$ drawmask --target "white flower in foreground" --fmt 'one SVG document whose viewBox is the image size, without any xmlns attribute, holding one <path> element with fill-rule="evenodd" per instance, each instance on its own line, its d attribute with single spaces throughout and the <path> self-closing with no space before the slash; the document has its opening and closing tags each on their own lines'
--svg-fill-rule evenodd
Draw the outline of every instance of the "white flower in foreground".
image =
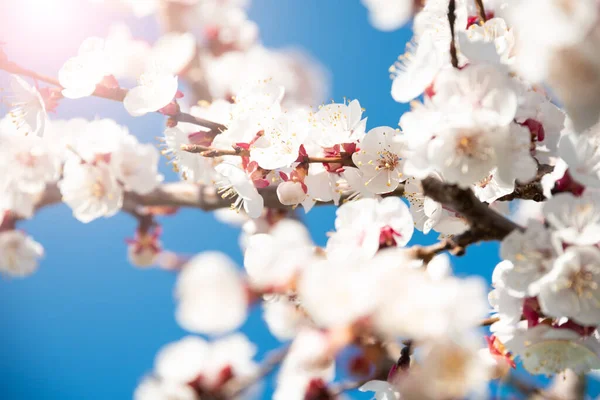
<svg viewBox="0 0 600 400">
<path fill-rule="evenodd" d="M 330 344 L 327 335 L 321 331 L 306 329 L 299 332 L 291 345 L 290 350 L 281 367 L 277 379 L 277 386 L 272 400 L 304 400 L 309 386 L 313 381 L 323 383 L 333 381 L 335 374 L 335 365 L 334 360 L 330 353 Z"/>
<path fill-rule="evenodd" d="M 552 238 L 551 231 L 544 226 L 541 222 L 531 219 L 524 233 L 519 230 L 515 230 L 508 235 L 501 243 L 500 252 L 501 257 L 512 262 L 511 267 L 506 270 L 502 275 L 503 285 L 516 294 L 522 297 L 525 296 L 533 297 L 539 294 L 534 291 L 535 285 L 532 285 L 545 275 L 552 267 L 554 261 L 557 256 L 557 252 L 553 243 Z"/>
<path fill-rule="evenodd" d="M 246 287 L 235 265 L 226 255 L 216 252 L 206 252 L 195 257 L 185 264 L 178 278 L 175 291 L 179 302 L 176 312 L 176 319 L 183 328 L 196 333 L 220 334 L 235 330 L 243 324 L 247 315 L 248 301 Z"/>
<path fill-rule="evenodd" d="M 572 133 L 568 133 L 563 136 L 559 143 L 559 156 L 569 165 L 569 174 L 578 182 L 584 185 L 596 188 L 600 188 L 600 136 L 595 132 L 580 135 Z"/>
<path fill-rule="evenodd" d="M 125 108 L 131 115 L 135 117 L 144 115 L 148 113 L 157 111 L 167 106 L 175 98 L 178 88 L 178 78 L 169 71 L 154 66 L 141 75 L 138 81 L 139 85 L 133 89 L 129 90 L 123 102 Z"/>
<path fill-rule="evenodd" d="M 172 32 L 162 35 L 154 45 L 149 55 L 148 64 L 151 69 L 153 65 L 160 65 L 167 71 L 174 75 L 179 74 L 192 60 L 196 53 L 196 41 L 194 35 L 188 32 L 185 33 Z"/>
<path fill-rule="evenodd" d="M 303 270 L 298 285 L 298 294 L 302 305 L 312 320 L 318 325 L 324 327 L 344 327 L 370 314 L 375 308 L 378 298 L 377 294 L 378 288 L 375 274 L 367 268 L 362 268 L 358 265 L 349 265 L 331 260 L 315 262 Z"/>
<path fill-rule="evenodd" d="M 558 257 L 554 263 L 553 269 L 537 283 L 539 290 L 538 301 L 544 314 L 555 317 L 567 317 L 583 325 L 596 325 L 600 319 L 600 250 L 595 247 L 577 247 L 573 246 L 566 249 L 564 254 Z"/>
<path fill-rule="evenodd" d="M 115 172 L 116 177 L 123 183 L 125 190 L 132 191 L 142 194 L 147 194 L 156 188 L 163 178 L 158 172 L 159 153 L 152 144 L 140 144 L 134 136 L 130 135 L 123 140 L 118 151 L 112 154 L 110 162 L 111 166 Z"/>
<path fill-rule="evenodd" d="M 371 380 L 359 387 L 359 391 L 364 392 L 375 392 L 375 395 L 372 400 L 401 400 L 401 395 L 397 388 L 391 383 L 387 381 Z"/>
<path fill-rule="evenodd" d="M 579 197 L 575 197 L 569 193 L 560 193 L 548 200 L 544 205 L 542 210 L 546 223 L 555 231 L 555 237 L 568 244 L 583 245 L 594 245 L 600 241 L 600 204 L 598 200 L 591 195 L 586 195 Z"/>
<path fill-rule="evenodd" d="M 119 211 L 123 202 L 123 190 L 114 175 L 106 164 L 100 163 L 96 165 L 84 164 L 74 157 L 65 164 L 63 172 L 63 178 L 58 184 L 63 200 L 73 211 L 73 216 L 85 224 L 99 217 L 111 217 Z"/>
<path fill-rule="evenodd" d="M 264 129 L 264 134 L 254 143 L 250 147 L 250 151 L 251 159 L 255 161 L 263 168 L 270 170 L 274 170 L 280 168 L 289 167 L 298 159 L 300 147 L 308 135 L 309 131 L 308 116 L 305 112 L 299 111 L 296 112 L 283 114 Z"/>
<path fill-rule="evenodd" d="M 363 111 L 358 100 L 354 100 L 347 104 L 343 103 L 329 104 L 322 106 L 314 116 L 316 126 L 313 131 L 314 138 L 319 145 L 323 147 L 332 147 L 338 144 L 351 143 L 361 139 L 365 135 L 366 119 L 361 119 Z"/>
<path fill-rule="evenodd" d="M 298 306 L 298 302 L 288 299 L 286 295 L 266 296 L 263 302 L 263 318 L 271 334 L 281 341 L 293 339 L 304 324 L 308 323 L 308 320 L 303 312 Z"/>
<path fill-rule="evenodd" d="M 582 336 L 573 330 L 564 328 L 554 328 L 546 324 L 540 324 L 528 329 L 527 321 L 522 321 L 515 325 L 506 323 L 501 320 L 490 327 L 496 337 L 500 339 L 513 354 L 521 358 L 524 369 L 533 374 L 554 375 L 570 369 L 577 373 L 583 373 L 600 368 L 600 343 L 597 331 L 588 336 Z"/>
<path fill-rule="evenodd" d="M 374 193 L 378 194 L 387 193 L 395 190 L 400 182 L 406 181 L 406 177 L 403 173 L 403 165 L 407 146 L 401 134 L 392 128 L 388 127 L 380 127 L 370 130 L 360 143 L 360 150 L 353 154 L 352 159 L 362 173 L 365 181 L 366 188 Z"/>
<path fill-rule="evenodd" d="M 56 155 L 51 152 L 46 142 L 42 139 L 36 136 L 7 135 L 0 132 L 0 154 L 1 156 L 0 165 L 5 172 L 3 178 L 13 180 L 13 188 L 27 193 L 36 194 L 42 191 L 45 187 L 47 183 L 55 182 L 60 176 L 60 161 Z"/>
<path fill-rule="evenodd" d="M 141 382 L 136 389 L 133 396 L 134 400 L 198 400 L 198 397 L 192 388 L 188 385 L 184 383 L 175 383 L 152 377 L 148 377 Z"/>
<path fill-rule="evenodd" d="M 215 167 L 215 170 L 224 178 L 216 183 L 219 188 L 219 192 L 225 198 L 237 198 L 232 205 L 232 209 L 238 210 L 243 207 L 246 213 L 252 218 L 257 218 L 262 214 L 264 206 L 264 201 L 262 197 L 258 192 L 252 181 L 245 171 L 231 164 L 225 163 L 221 163 Z"/>
<path fill-rule="evenodd" d="M 331 235 L 327 244 L 328 259 L 341 261 L 347 259 L 355 260 L 356 258 L 365 259 L 372 258 L 380 247 L 404 247 L 411 238 L 414 230 L 413 221 L 409 210 L 405 203 L 398 197 L 388 197 L 382 200 L 366 198 L 346 203 L 338 208 L 335 222 L 336 232 Z"/>
<path fill-rule="evenodd" d="M 409 398 L 437 399 L 446 398 L 464 398 L 471 394 L 475 398 L 484 398 L 491 375 L 489 360 L 481 356 L 480 349 L 485 346 L 477 339 L 477 336 L 464 335 L 455 339 L 443 339 L 431 343 L 423 347 L 418 367 L 409 374 L 399 387 L 402 396 Z"/>
<path fill-rule="evenodd" d="M 67 98 L 75 99 L 89 96 L 93 94 L 97 86 L 106 76 L 111 74 L 109 63 L 104 50 L 104 39 L 93 37 L 85 40 L 82 44 L 79 49 L 78 55 L 69 59 L 60 70 L 58 74 L 59 81 L 63 89 L 62 94 Z"/>
<path fill-rule="evenodd" d="M 43 136 L 47 117 L 46 106 L 41 94 L 36 88 L 30 85 L 23 79 L 16 75 L 11 75 L 11 86 L 13 98 L 11 100 L 11 109 L 9 114 L 18 128 L 23 128 L 27 129 L 27 133 L 30 133 L 34 135 Z"/>
<path fill-rule="evenodd" d="M 386 0 L 362 0 L 363 5 L 369 10 L 369 19 L 372 25 L 378 29 L 384 31 L 391 31 L 399 28 L 407 22 L 412 16 L 414 6 L 413 1 L 405 0 L 394 1 Z"/>
<path fill-rule="evenodd" d="M 373 259 L 373 263 L 393 266 L 395 261 L 396 268 L 389 268 L 379 276 L 378 292 L 380 300 L 374 319 L 375 326 L 381 332 L 390 337 L 441 338 L 458 334 L 477 327 L 481 319 L 485 317 L 488 310 L 486 285 L 478 278 L 459 279 L 451 277 L 440 279 L 434 279 L 423 270 L 412 267 L 410 261 L 401 262 L 396 250 L 387 250 Z"/>
<path fill-rule="evenodd" d="M 191 124 L 182 123 L 178 123 L 177 127 L 167 128 L 164 133 L 164 148 L 162 152 L 172 163 L 175 171 L 178 172 L 182 179 L 197 183 L 207 184 L 212 183 L 213 179 L 216 175 L 213 167 L 214 161 L 213 159 L 188 152 L 182 150 L 180 146 L 190 144 L 207 144 L 203 141 L 207 140 L 206 133 L 198 130 L 198 127 Z"/>
<path fill-rule="evenodd" d="M 218 390 L 231 378 L 242 378 L 255 372 L 257 366 L 252 359 L 256 352 L 256 347 L 242 334 L 234 334 L 212 342 L 207 342 L 200 337 L 188 336 L 176 342 L 166 345 L 157 355 L 155 361 L 155 372 L 158 377 L 167 382 L 183 384 L 191 384 L 207 390 Z"/>
<path fill-rule="evenodd" d="M 298 274 L 310 261 L 314 254 L 314 246 L 308 232 L 302 223 L 292 220 L 282 220 L 267 234 L 260 234 L 252 235 L 248 240 L 248 245 L 244 255 L 244 265 L 252 285 L 259 289 L 271 289 L 285 287 L 291 284 Z"/>
<path fill-rule="evenodd" d="M 24 277 L 33 274 L 38 266 L 38 261 L 44 254 L 44 250 L 41 244 L 38 243 L 21 231 L 12 230 L 8 231 L 0 232 L 0 273 L 16 277 Z"/>
<path fill-rule="evenodd" d="M 433 83 L 436 76 L 443 66 L 448 63 L 448 58 L 446 53 L 442 53 L 435 47 L 434 40 L 431 34 L 425 34 L 419 38 L 417 43 L 410 42 L 407 46 L 407 50 L 405 54 L 400 56 L 399 59 L 390 69 L 393 79 L 391 94 L 394 100 L 401 103 L 407 103 L 419 96 Z"/>
<path fill-rule="evenodd" d="M 471 63 L 479 62 L 496 64 L 503 63 L 511 63 L 514 58 L 513 50 L 515 39 L 513 31 L 507 27 L 506 22 L 501 18 L 491 18 L 481 25 L 477 24 L 472 24 L 466 31 L 458 33 L 458 37 L 460 46 L 460 52 L 468 58 Z"/>
<path fill-rule="evenodd" d="M 492 285 L 494 288 L 488 295 L 488 300 L 499 318 L 503 321 L 509 323 L 516 323 L 520 321 L 523 313 L 524 298 L 516 293 L 511 289 L 506 287 L 506 276 L 515 270 L 513 263 L 507 260 L 504 260 L 497 264 L 492 275 Z"/>
</svg>

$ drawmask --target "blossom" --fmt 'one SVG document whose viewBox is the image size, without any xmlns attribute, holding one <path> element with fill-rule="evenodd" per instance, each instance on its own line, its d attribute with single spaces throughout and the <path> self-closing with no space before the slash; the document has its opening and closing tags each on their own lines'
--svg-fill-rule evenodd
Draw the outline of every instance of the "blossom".
<svg viewBox="0 0 600 400">
<path fill-rule="evenodd" d="M 406 178 L 403 173 L 403 160 L 405 156 L 407 146 L 404 142 L 402 136 L 389 127 L 381 127 L 370 130 L 360 143 L 360 150 L 353 154 L 352 159 L 362 173 L 367 189 L 377 194 L 387 193 L 395 190 L 400 182 L 403 182 Z"/>
<path fill-rule="evenodd" d="M 242 206 L 250 218 L 258 218 L 262 213 L 264 205 L 264 201 L 262 197 L 258 192 L 252 181 L 244 171 L 234 165 L 226 163 L 221 163 L 214 168 L 223 178 L 218 184 L 219 192 L 225 198 L 237 198 L 232 205 L 232 209 L 239 210 Z"/>
<path fill-rule="evenodd" d="M 398 390 L 392 383 L 385 381 L 375 380 L 371 380 L 362 385 L 359 389 L 362 392 L 375 392 L 374 400 L 400 400 L 401 398 L 400 392 Z"/>
<path fill-rule="evenodd" d="M 17 75 L 11 75 L 11 87 L 14 98 L 12 104 L 10 115 L 17 127 L 26 129 L 28 133 L 39 136 L 43 136 L 47 117 L 46 106 L 43 98 L 39 91 Z"/>
<path fill-rule="evenodd" d="M 116 178 L 106 164 L 93 165 L 82 163 L 74 157 L 65 164 L 63 172 L 63 178 L 58 184 L 63 200 L 73 211 L 73 216 L 83 223 L 87 223 L 99 217 L 111 217 L 119 211 L 123 203 L 123 191 Z"/>
<path fill-rule="evenodd" d="M 198 333 L 221 334 L 236 329 L 246 320 L 248 301 L 244 283 L 237 270 L 235 265 L 227 256 L 217 252 L 206 252 L 195 257 L 185 264 L 178 278 L 176 288 L 176 295 L 179 302 L 176 313 L 177 322 L 187 330 Z"/>
<path fill-rule="evenodd" d="M 361 119 L 362 115 L 362 110 L 358 100 L 354 100 L 347 104 L 343 103 L 334 103 L 321 106 L 318 112 L 314 114 L 314 121 L 316 126 L 313 130 L 313 135 L 317 143 L 323 147 L 332 147 L 339 144 L 350 143 L 361 139 L 365 135 L 366 119 Z"/>
<path fill-rule="evenodd" d="M 93 94 L 98 84 L 107 76 L 111 74 L 110 65 L 104 51 L 104 40 L 97 37 L 93 37 L 85 40 L 79 48 L 78 55 L 67 60 L 60 70 L 58 75 L 60 84 L 64 88 L 62 94 L 68 98 L 75 99 L 89 96 Z"/>
<path fill-rule="evenodd" d="M 433 83 L 436 76 L 443 66 L 448 63 L 444 54 L 442 54 L 435 48 L 434 39 L 431 34 L 424 34 L 419 38 L 418 42 L 410 42 L 407 46 L 407 50 L 405 54 L 401 55 L 396 63 L 390 67 L 390 72 L 393 79 L 391 94 L 394 100 L 401 103 L 406 103 L 414 99 L 420 95 Z"/>
<path fill-rule="evenodd" d="M 255 372 L 257 366 L 252 359 L 256 352 L 255 346 L 242 334 L 234 334 L 212 342 L 207 342 L 200 337 L 188 336 L 178 341 L 166 345 L 157 355 L 155 361 L 155 373 L 162 380 L 175 384 L 186 384 L 209 391 L 219 390 L 228 381 L 233 378 L 242 378 L 250 375 Z"/>
<path fill-rule="evenodd" d="M 148 69 L 152 69 L 154 65 L 159 65 L 163 68 L 165 73 L 168 72 L 174 75 L 181 73 L 184 69 L 192 60 L 196 53 L 196 42 L 193 34 L 188 33 L 169 32 L 160 37 L 154 44 L 147 59 Z"/>
<path fill-rule="evenodd" d="M 591 187 L 600 188 L 600 137 L 597 137 L 597 132 L 591 132 L 581 135 L 570 133 L 565 134 L 560 140 L 559 145 L 559 154 L 569 167 L 569 174 L 577 181 L 587 186 Z"/>
<path fill-rule="evenodd" d="M 185 180 L 197 183 L 211 183 L 216 174 L 214 168 L 214 160 L 210 158 L 204 157 L 188 152 L 181 150 L 182 145 L 193 144 L 199 144 L 206 138 L 205 131 L 198 131 L 198 127 L 191 124 L 178 123 L 177 127 L 167 128 L 164 133 L 164 148 L 162 152 L 171 162 L 175 171 Z"/>
<path fill-rule="evenodd" d="M 271 124 L 264 129 L 264 133 L 250 146 L 250 153 L 251 159 L 256 161 L 260 167 L 270 170 L 291 166 L 298 158 L 300 147 L 309 134 L 308 116 L 299 109 L 297 112 L 284 114 L 280 116 Z"/>
<path fill-rule="evenodd" d="M 170 72 L 158 66 L 154 65 L 138 78 L 138 86 L 128 91 L 123 101 L 125 109 L 134 117 L 141 116 L 151 112 L 159 111 L 173 101 L 177 93 L 178 87 L 178 78 Z"/>
<path fill-rule="evenodd" d="M 111 155 L 110 163 L 115 172 L 115 176 L 123 185 L 125 190 L 132 191 L 142 194 L 146 194 L 152 191 L 162 181 L 163 177 L 157 172 L 159 157 L 158 152 L 154 146 L 150 144 L 140 144 L 134 136 L 130 135 L 125 137 L 118 150 Z"/>
<path fill-rule="evenodd" d="M 382 200 L 372 199 L 362 199 L 346 203 L 339 207 L 336 213 L 336 232 L 330 236 L 327 245 L 327 252 L 330 259 L 344 260 L 349 259 L 368 259 L 374 256 L 380 247 L 401 247 L 406 245 L 412 236 L 414 228 L 412 219 L 408 208 L 402 200 L 396 197 L 389 197 Z"/>
<path fill-rule="evenodd" d="M 150 231 L 145 231 L 137 230 L 134 239 L 127 239 L 126 241 L 128 245 L 128 260 L 134 265 L 140 267 L 146 267 L 155 263 L 161 251 L 162 245 L 159 239 L 161 231 L 160 227 L 157 227 Z"/>
<path fill-rule="evenodd" d="M 538 300 L 544 314 L 555 317 L 568 317 L 583 325 L 595 325 L 600 319 L 600 305 L 599 301 L 600 295 L 600 251 L 596 247 L 586 246 L 568 247 L 564 253 L 557 258 L 551 271 L 538 282 L 539 292 Z"/>
<path fill-rule="evenodd" d="M 180 384 L 162 380 L 154 377 L 149 377 L 144 379 L 136 389 L 133 396 L 134 400 L 162 400 L 166 399 L 175 400 L 197 400 L 197 396 L 193 389 L 186 384 Z"/>
<path fill-rule="evenodd" d="M 557 256 L 557 252 L 552 242 L 552 232 L 545 227 L 541 222 L 534 220 L 530 220 L 525 232 L 517 230 L 510 233 L 501 243 L 500 253 L 502 258 L 511 262 L 511 266 L 502 275 L 502 279 L 506 287 L 520 296 L 536 296 L 538 293 L 534 291 L 534 283 L 543 277 L 552 267 L 554 260 Z"/>
<path fill-rule="evenodd" d="M 366 268 L 362 268 L 356 263 L 352 265 L 344 265 L 331 259 L 326 261 L 317 261 L 305 268 L 298 283 L 298 293 L 302 305 L 317 325 L 325 327 L 341 327 L 349 325 L 372 312 L 377 304 L 377 287 L 375 283 L 376 276 Z M 342 303 L 345 307 L 339 307 Z"/>
<path fill-rule="evenodd" d="M 410 1 L 399 1 L 377 0 L 362 0 L 362 2 L 369 11 L 369 18 L 372 25 L 378 29 L 385 31 L 391 31 L 399 28 L 407 22 L 412 15 L 413 9 L 413 3 Z"/>
<path fill-rule="evenodd" d="M 569 193 L 560 193 L 547 201 L 544 205 L 542 210 L 546 222 L 555 232 L 555 237 L 565 243 L 581 245 L 593 245 L 600 242 L 600 205 L 595 197 L 588 195 L 580 197 L 575 197 Z"/>
<path fill-rule="evenodd" d="M 44 254 L 44 250 L 41 244 L 37 242 L 23 232 L 16 230 L 0 231 L 0 273 L 16 277 L 25 277 L 34 273 L 38 266 L 38 261 Z"/>
<path fill-rule="evenodd" d="M 327 335 L 320 331 L 309 329 L 303 329 L 298 333 L 291 346 L 288 354 L 281 366 L 277 379 L 277 386 L 272 398 L 275 400 L 304 400 L 312 382 L 317 383 L 321 386 L 326 382 L 332 381 L 335 375 L 335 364 L 329 353 L 330 344 Z"/>
<path fill-rule="evenodd" d="M 487 306 L 485 285 L 480 279 L 473 277 L 462 279 L 450 277 L 442 279 L 434 279 L 422 270 L 413 267 L 415 261 L 406 260 L 406 256 L 402 257 L 397 254 L 398 250 L 388 250 L 372 259 L 378 266 L 388 265 L 379 278 L 378 294 L 380 298 L 373 320 L 377 330 L 390 337 L 433 338 L 442 338 L 454 334 L 460 334 L 476 327 L 487 312 Z"/>
<path fill-rule="evenodd" d="M 304 225 L 296 221 L 290 220 L 285 220 L 280 222 L 268 233 L 252 235 L 249 239 L 244 256 L 244 266 L 248 274 L 251 284 L 258 289 L 270 289 L 288 286 L 296 276 L 312 259 L 314 252 L 314 245 Z"/>
</svg>

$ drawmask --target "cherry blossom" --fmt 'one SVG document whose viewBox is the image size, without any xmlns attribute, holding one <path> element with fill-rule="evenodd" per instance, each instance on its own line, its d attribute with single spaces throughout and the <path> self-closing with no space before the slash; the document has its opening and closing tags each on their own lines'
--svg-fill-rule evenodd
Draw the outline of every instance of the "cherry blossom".
<svg viewBox="0 0 600 400">
<path fill-rule="evenodd" d="M 125 97 L 123 102 L 126 109 L 132 116 L 141 116 L 151 112 L 157 111 L 167 106 L 175 98 L 178 88 L 178 81 L 177 77 L 163 67 L 153 64 L 153 66 L 140 76 L 138 80 L 139 85 L 129 91 Z"/>
<path fill-rule="evenodd" d="M 180 325 L 188 330 L 199 333 L 219 334 L 231 331 L 239 327 L 246 319 L 248 301 L 243 281 L 236 270 L 235 264 L 225 255 L 215 252 L 209 252 L 198 256 L 190 260 L 184 267 L 178 278 L 176 289 L 176 294 L 179 301 L 176 316 Z M 227 298 L 227 303 L 222 301 L 224 294 Z"/>
<path fill-rule="evenodd" d="M 21 231 L 13 230 L 9 231 L 0 232 L 0 273 L 16 277 L 25 277 L 35 272 L 38 267 L 38 260 L 43 257 L 44 251 L 43 246 Z"/>
<path fill-rule="evenodd" d="M 403 161 L 407 146 L 403 141 L 402 136 L 396 133 L 392 128 L 386 127 L 380 127 L 370 130 L 360 144 L 361 150 L 353 154 L 353 160 L 361 171 L 367 188 L 377 194 L 386 193 L 393 191 L 397 188 L 398 184 L 406 179 L 403 173 Z"/>
</svg>

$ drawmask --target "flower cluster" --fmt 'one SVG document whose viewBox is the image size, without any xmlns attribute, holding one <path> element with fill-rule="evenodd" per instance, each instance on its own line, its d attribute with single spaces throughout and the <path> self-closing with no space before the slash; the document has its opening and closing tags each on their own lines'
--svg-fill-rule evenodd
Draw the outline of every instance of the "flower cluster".
<svg viewBox="0 0 600 400">
<path fill-rule="evenodd" d="M 486 395 L 489 380 L 505 376 L 518 360 L 532 374 L 556 374 L 569 369 L 581 374 L 600 367 L 600 66 L 597 54 L 600 10 L 595 0 L 396 0 L 362 0 L 374 27 L 392 31 L 413 18 L 414 37 L 391 69 L 391 98 L 411 108 L 389 126 L 370 126 L 358 99 L 320 105 L 328 83 L 321 66 L 302 53 L 268 49 L 260 43 L 258 27 L 247 16 L 248 0 L 112 0 L 141 16 L 164 12 L 166 31 L 153 45 L 137 39 L 124 24 L 111 27 L 106 37 L 86 39 L 53 80 L 16 65 L 0 49 L 0 68 L 11 73 L 10 110 L 0 123 L 0 273 L 22 277 L 35 272 L 44 248 L 16 226 L 20 220 L 30 218 L 43 206 L 63 201 L 83 224 L 124 210 L 139 222 L 134 237 L 127 240 L 129 261 L 140 267 L 155 265 L 177 272 L 175 318 L 181 327 L 193 334 L 219 338 L 210 341 L 191 335 L 160 350 L 152 374 L 142 380 L 135 393 L 135 400 L 235 398 L 279 364 L 274 400 L 337 399 L 336 374 L 342 367 L 378 399 L 452 399 Z M 217 251 L 191 257 L 163 250 L 156 217 L 174 215 L 180 206 L 212 210 L 231 207 L 216 214 L 222 221 L 242 226 L 243 267 Z M 127 128 L 109 119 L 51 119 L 62 98 L 79 99 L 89 95 L 120 102 L 132 117 L 155 112 L 166 116 L 160 154 L 154 145 L 141 143 Z M 489 240 L 500 240 L 501 259 L 492 276 L 492 291 L 477 277 L 454 277 L 447 251 L 460 256 L 470 244 Z M 273 365 L 259 366 L 254 360 L 257 348 L 239 332 L 253 308 L 260 308 L 270 334 L 289 345 Z M 300 204 L 306 213 L 323 202 L 337 206 L 335 225 L 324 246 L 318 247 L 294 211 Z M 428 247 L 409 246 L 415 230 L 440 233 L 440 242 Z M 157 167 L 162 152 L 183 182 L 165 184 Z M 530 200 L 515 211 L 506 204 L 515 199 Z M 483 340 L 482 325 L 490 325 L 492 335 Z"/>
<path fill-rule="evenodd" d="M 594 194 L 586 192 L 582 197 L 575 197 L 569 193 L 561 193 L 549 200 L 543 207 L 543 221 L 530 220 L 524 231 L 515 231 L 505 238 L 501 246 L 501 255 L 504 260 L 496 266 L 493 277 L 494 289 L 490 294 L 490 300 L 500 319 L 492 327 L 492 332 L 516 355 L 521 358 L 526 369 L 534 374 L 554 374 L 569 368 L 579 372 L 600 368 L 600 338 L 597 329 L 600 319 L 600 291 L 600 253 L 597 246 L 600 241 L 600 206 Z"/>
</svg>

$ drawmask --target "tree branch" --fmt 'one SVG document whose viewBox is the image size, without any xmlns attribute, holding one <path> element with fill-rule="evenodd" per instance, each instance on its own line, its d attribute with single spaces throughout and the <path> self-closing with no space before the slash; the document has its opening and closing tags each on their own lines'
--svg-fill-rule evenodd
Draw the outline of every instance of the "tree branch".
<svg viewBox="0 0 600 400">
<path fill-rule="evenodd" d="M 256 383 L 268 375 L 279 365 L 283 362 L 289 352 L 290 346 L 287 345 L 270 353 L 264 360 L 255 374 L 243 380 L 235 380 L 227 384 L 223 391 L 226 399 L 231 399 L 235 398 Z"/>
<path fill-rule="evenodd" d="M 479 18 L 482 23 L 484 23 L 487 21 L 487 17 L 485 9 L 483 2 L 483 0 L 475 0 L 475 2 L 478 13 Z"/>
<path fill-rule="evenodd" d="M 511 193 L 501 197 L 496 201 L 510 201 L 515 199 L 530 200 L 538 202 L 542 202 L 546 200 L 541 182 L 542 178 L 553 171 L 554 167 L 546 164 L 539 165 L 537 174 L 535 179 L 530 182 L 524 183 L 516 182 L 514 191 Z"/>
<path fill-rule="evenodd" d="M 447 17 L 449 23 L 451 40 L 450 43 L 450 51 L 451 63 L 454 68 L 458 68 L 458 58 L 455 40 L 455 25 L 456 15 L 455 13 L 456 9 L 456 5 L 455 0 L 449 0 L 448 11 Z"/>
</svg>

